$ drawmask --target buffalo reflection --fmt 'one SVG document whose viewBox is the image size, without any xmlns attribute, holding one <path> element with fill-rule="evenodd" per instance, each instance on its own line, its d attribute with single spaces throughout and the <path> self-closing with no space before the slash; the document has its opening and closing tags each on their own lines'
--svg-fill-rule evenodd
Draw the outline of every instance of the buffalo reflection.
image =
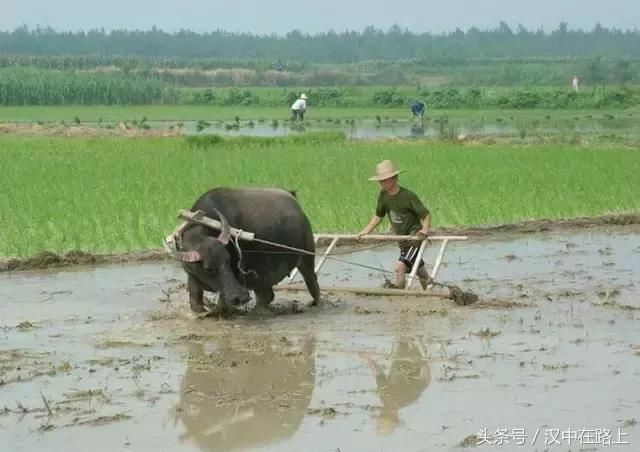
<svg viewBox="0 0 640 452">
<path fill-rule="evenodd" d="M 247 342 L 227 344 L 208 355 L 201 344 L 190 344 L 188 348 L 190 356 L 187 370 L 183 378 L 179 406 L 176 415 L 182 422 L 186 430 L 180 439 L 193 441 L 203 450 L 211 451 L 240 449 L 281 441 L 294 435 L 306 414 L 311 399 L 315 381 L 315 352 L 316 344 L 314 338 L 302 338 L 295 344 L 286 339 L 265 338 L 251 343 Z"/>
</svg>

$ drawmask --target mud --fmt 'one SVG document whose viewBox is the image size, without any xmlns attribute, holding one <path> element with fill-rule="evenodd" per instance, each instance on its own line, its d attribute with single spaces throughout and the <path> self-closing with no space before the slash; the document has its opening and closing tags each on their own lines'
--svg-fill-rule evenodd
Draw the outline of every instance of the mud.
<svg viewBox="0 0 640 452">
<path fill-rule="evenodd" d="M 169 125 L 157 127 L 139 127 L 128 124 L 125 122 L 118 122 L 120 123 L 100 125 L 96 124 L 88 125 L 82 125 L 51 123 L 0 123 L 0 134 L 24 136 L 45 136 L 68 137 L 92 137 L 113 136 L 136 137 L 166 137 L 183 136 L 185 133 L 182 127 L 175 125 Z"/>
<path fill-rule="evenodd" d="M 583 229 L 475 237 L 467 242 L 451 243 L 438 281 L 476 292 L 481 300 L 467 307 L 439 298 L 360 297 L 325 294 L 322 307 L 310 307 L 310 295 L 278 292 L 273 313 L 248 313 L 228 319 L 199 319 L 189 311 L 183 271 L 173 262 L 125 263 L 36 271 L 6 272 L 0 276 L 0 431 L 3 447 L 11 451 L 128 450 L 144 451 L 289 450 L 349 451 L 426 450 L 607 450 L 610 446 L 560 436 L 550 445 L 554 428 L 564 433 L 607 429 L 620 450 L 637 450 L 640 443 L 638 382 L 640 375 L 640 303 L 637 276 L 640 272 L 640 227 L 612 225 Z M 320 275 L 322 285 L 381 286 L 384 276 L 329 260 Z M 349 260 L 392 268 L 396 248 L 389 246 L 354 253 Z M 427 263 L 432 264 L 438 249 L 428 248 Z M 526 438 L 526 445 L 516 446 L 516 436 Z"/>
<path fill-rule="evenodd" d="M 166 252 L 158 250 L 142 251 L 118 254 L 93 254 L 78 250 L 73 250 L 63 254 L 46 251 L 27 258 L 20 258 L 0 259 L 0 273 L 17 271 L 80 266 L 89 266 L 101 264 L 145 262 L 153 261 L 168 260 Z"/>
</svg>

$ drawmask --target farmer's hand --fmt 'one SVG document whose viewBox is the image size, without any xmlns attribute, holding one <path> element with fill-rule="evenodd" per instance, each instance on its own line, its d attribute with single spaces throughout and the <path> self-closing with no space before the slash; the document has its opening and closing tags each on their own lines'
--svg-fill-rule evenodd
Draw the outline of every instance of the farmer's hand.
<svg viewBox="0 0 640 452">
<path fill-rule="evenodd" d="M 423 238 L 424 239 L 428 238 L 428 233 L 430 232 L 421 230 L 417 233 L 418 236 Z"/>
<path fill-rule="evenodd" d="M 361 239 L 365 234 L 366 236 L 366 232 L 364 231 L 359 232 L 356 236 L 356 240 L 361 240 Z"/>
</svg>

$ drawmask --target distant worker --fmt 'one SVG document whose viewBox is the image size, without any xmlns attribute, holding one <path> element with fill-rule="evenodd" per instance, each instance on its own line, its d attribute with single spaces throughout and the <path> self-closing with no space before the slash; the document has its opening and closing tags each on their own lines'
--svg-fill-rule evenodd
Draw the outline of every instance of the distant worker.
<svg viewBox="0 0 640 452">
<path fill-rule="evenodd" d="M 295 121 L 299 117 L 301 121 L 304 120 L 304 114 L 306 110 L 306 103 L 307 97 L 303 92 L 298 99 L 293 103 L 291 107 L 292 113 L 292 121 Z"/>
<path fill-rule="evenodd" d="M 418 116 L 422 119 L 426 110 L 426 106 L 424 102 L 420 101 L 414 101 L 411 105 L 412 118 Z"/>
<path fill-rule="evenodd" d="M 579 80 L 577 76 L 574 76 L 572 83 L 572 85 L 573 89 L 577 92 L 579 89 Z"/>
</svg>

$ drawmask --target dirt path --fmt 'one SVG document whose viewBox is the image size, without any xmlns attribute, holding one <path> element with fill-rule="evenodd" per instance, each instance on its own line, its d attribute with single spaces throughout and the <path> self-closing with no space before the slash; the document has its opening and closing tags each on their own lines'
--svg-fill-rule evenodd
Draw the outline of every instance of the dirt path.
<svg viewBox="0 0 640 452">
<path fill-rule="evenodd" d="M 635 226 L 599 226 L 578 231 L 573 229 L 505 235 L 500 240 L 480 236 L 466 243 L 452 244 L 440 273 L 442 280 L 476 291 L 483 301 L 466 307 L 435 298 L 327 297 L 322 308 L 309 308 L 310 295 L 278 293 L 276 314 L 260 316 L 251 313 L 226 320 L 197 319 L 189 312 L 182 271 L 172 261 L 108 265 L 3 273 L 0 277 L 0 435 L 11 451 L 128 450 L 144 451 L 289 450 L 349 451 L 410 450 L 481 450 L 485 448 L 511 450 L 606 450 L 601 436 L 608 431 L 611 439 L 631 444 L 617 446 L 622 450 L 637 450 L 640 442 L 638 382 L 640 375 L 640 288 L 640 229 Z M 324 285 L 378 286 L 381 277 L 330 260 L 319 277 Z M 353 254 L 351 260 L 390 267 L 396 251 L 393 246 Z M 582 440 L 562 439 L 582 430 Z M 436 250 L 434 246 L 426 259 L 432 264 Z M 548 444 L 555 434 L 560 444 Z M 524 439 L 526 446 L 514 445 Z"/>
</svg>

